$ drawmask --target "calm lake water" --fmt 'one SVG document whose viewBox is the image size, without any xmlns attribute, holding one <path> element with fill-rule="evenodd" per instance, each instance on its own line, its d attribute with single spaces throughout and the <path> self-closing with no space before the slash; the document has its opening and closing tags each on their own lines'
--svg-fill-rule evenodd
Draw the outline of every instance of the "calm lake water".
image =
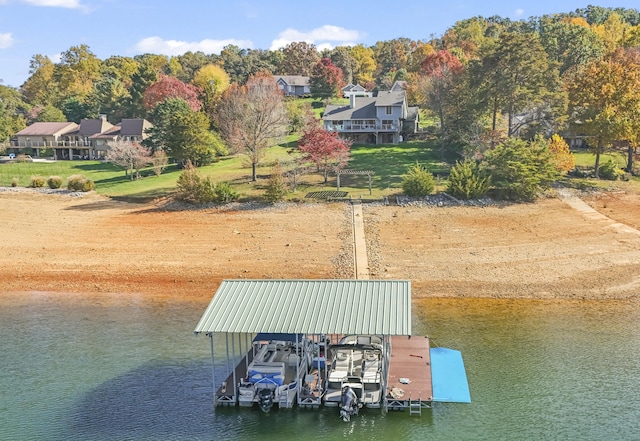
<svg viewBox="0 0 640 441">
<path fill-rule="evenodd" d="M 213 408 L 209 340 L 205 337 L 195 337 L 192 332 L 208 301 L 201 303 L 155 300 L 133 295 L 104 295 L 93 297 L 40 293 L 3 294 L 0 300 L 0 440 L 219 440 L 347 439 L 354 440 L 621 440 L 640 439 L 640 303 L 624 301 L 596 302 L 475 300 L 471 299 L 434 299 L 414 301 L 414 335 L 430 335 L 436 344 L 462 350 L 471 390 L 472 404 L 437 404 L 417 418 L 405 412 L 384 414 L 368 409 L 346 424 L 337 417 L 337 410 L 276 410 L 266 416 L 258 410 Z M 220 379 L 226 369 L 219 359 L 216 372 Z"/>
</svg>

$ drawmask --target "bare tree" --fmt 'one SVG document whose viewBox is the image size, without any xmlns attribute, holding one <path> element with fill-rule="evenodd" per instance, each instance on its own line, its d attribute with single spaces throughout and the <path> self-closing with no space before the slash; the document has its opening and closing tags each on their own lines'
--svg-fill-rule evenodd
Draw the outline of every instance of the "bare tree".
<svg viewBox="0 0 640 441">
<path fill-rule="evenodd" d="M 151 160 L 152 165 L 154 172 L 156 176 L 160 176 L 165 168 L 167 167 L 168 163 L 168 157 L 164 151 L 158 150 L 153 153 Z"/>
<path fill-rule="evenodd" d="M 131 180 L 139 178 L 139 170 L 151 162 L 151 157 L 150 150 L 136 142 L 120 141 L 116 141 L 109 144 L 109 150 L 106 155 L 105 159 L 110 162 L 115 164 L 125 169 L 125 176 L 129 176 Z"/>
<path fill-rule="evenodd" d="M 289 122 L 281 91 L 275 82 L 272 76 L 265 74 L 256 74 L 248 79 L 247 83 L 243 86 L 234 85 L 226 91 L 217 109 L 216 116 L 217 122 L 223 136 L 227 142 L 235 151 L 247 155 L 252 167 L 252 181 L 256 181 L 256 169 L 263 157 L 265 149 L 279 143 L 288 132 Z"/>
</svg>

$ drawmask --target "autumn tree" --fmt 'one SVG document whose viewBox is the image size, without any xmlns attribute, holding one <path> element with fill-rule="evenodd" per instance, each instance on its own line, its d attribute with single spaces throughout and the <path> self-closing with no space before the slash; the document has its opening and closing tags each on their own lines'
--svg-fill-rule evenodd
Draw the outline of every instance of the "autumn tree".
<svg viewBox="0 0 640 441">
<path fill-rule="evenodd" d="M 289 75 L 297 75 L 310 76 L 314 65 L 318 62 L 319 58 L 316 45 L 305 42 L 293 42 L 282 49 L 283 58 L 279 68 L 282 74 Z"/>
<path fill-rule="evenodd" d="M 437 115 L 440 122 L 441 136 L 441 156 L 444 157 L 444 148 L 447 135 L 450 129 L 448 122 L 448 116 L 450 112 L 448 108 L 452 99 L 452 89 L 458 77 L 463 72 L 463 66 L 456 56 L 445 50 L 442 50 L 428 55 L 421 64 L 421 73 L 424 78 L 420 83 L 422 86 L 421 94 L 425 100 L 425 104 Z"/>
<path fill-rule="evenodd" d="M 61 93 L 64 97 L 78 96 L 82 98 L 85 97 L 92 91 L 94 83 L 100 78 L 101 62 L 85 43 L 78 46 L 72 46 L 69 50 L 62 52 L 60 61 L 55 68 L 54 75 L 59 85 Z"/>
<path fill-rule="evenodd" d="M 374 79 L 374 74 L 376 70 L 376 63 L 373 50 L 360 44 L 351 48 L 351 55 L 354 61 L 355 65 L 353 69 L 353 75 L 352 82 L 355 84 L 360 84 L 364 86 L 373 83 Z"/>
<path fill-rule="evenodd" d="M 554 134 L 548 141 L 548 148 L 556 163 L 557 167 L 560 172 L 565 173 L 575 168 L 575 159 L 566 141 L 558 134 Z"/>
<path fill-rule="evenodd" d="M 208 64 L 199 69 L 195 74 L 193 78 L 193 84 L 199 88 L 201 92 L 201 100 L 206 114 L 211 118 L 213 118 L 216 105 L 225 90 L 229 88 L 230 84 L 230 80 L 229 76 L 222 67 L 214 64 Z"/>
<path fill-rule="evenodd" d="M 297 145 L 299 150 L 303 153 L 306 161 L 314 163 L 318 169 L 323 171 L 325 185 L 328 180 L 328 174 L 330 170 L 339 170 L 345 167 L 350 158 L 350 151 L 351 141 L 340 139 L 337 132 L 330 132 L 321 127 L 317 124 L 311 124 L 306 129 L 302 136 L 299 140 Z"/>
<path fill-rule="evenodd" d="M 125 169 L 125 176 L 129 176 L 131 180 L 140 178 L 139 171 L 151 162 L 151 154 L 149 149 L 135 142 L 121 141 L 114 141 L 109 144 L 109 149 L 105 157 L 107 161 Z"/>
<path fill-rule="evenodd" d="M 312 96 L 319 98 L 324 98 L 337 97 L 341 95 L 341 90 L 344 86 L 343 73 L 341 69 L 333 64 L 329 58 L 322 58 L 313 68 L 310 79 L 310 88 Z"/>
<path fill-rule="evenodd" d="M 167 99 L 174 98 L 180 98 L 189 104 L 192 110 L 197 111 L 201 109 L 201 104 L 198 98 L 200 91 L 196 86 L 182 82 L 176 78 L 170 76 L 162 75 L 159 80 L 150 86 L 144 93 L 144 106 L 149 110 L 154 109 L 158 104 Z"/>
<path fill-rule="evenodd" d="M 256 167 L 260 164 L 266 148 L 270 147 L 276 144 L 288 133 L 289 123 L 286 109 L 284 105 L 282 93 L 271 75 L 266 73 L 252 76 L 244 86 L 233 85 L 225 92 L 216 110 L 216 122 L 225 140 L 234 150 L 247 156 L 251 164 L 252 170 L 252 180 L 256 181 Z"/>
<path fill-rule="evenodd" d="M 595 176 L 599 177 L 600 157 L 616 140 L 635 140 L 640 132 L 640 96 L 638 92 L 640 88 L 640 66 L 632 62 L 626 62 L 624 56 L 612 57 L 592 62 L 575 71 L 568 77 L 566 85 L 569 94 L 571 122 L 574 131 L 585 135 L 590 138 L 593 151 L 595 155 Z"/>
<path fill-rule="evenodd" d="M 29 72 L 30 76 L 25 83 L 21 86 L 21 90 L 26 100 L 33 105 L 40 104 L 40 105 L 55 104 L 57 100 L 58 87 L 57 83 L 54 79 L 55 64 L 45 55 L 36 54 L 31 58 Z"/>
</svg>

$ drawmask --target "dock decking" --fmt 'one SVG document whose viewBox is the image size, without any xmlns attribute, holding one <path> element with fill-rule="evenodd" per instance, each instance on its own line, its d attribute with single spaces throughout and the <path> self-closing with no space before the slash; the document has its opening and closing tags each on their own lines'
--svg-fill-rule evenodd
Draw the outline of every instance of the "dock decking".
<svg viewBox="0 0 640 441">
<path fill-rule="evenodd" d="M 428 337 L 419 336 L 407 337 L 394 335 L 391 339 L 391 353 L 387 383 L 387 407 L 391 410 L 403 410 L 409 408 L 412 412 L 419 413 L 419 408 L 430 407 L 433 396 L 430 353 L 430 342 Z M 404 383 L 399 380 L 403 379 Z"/>
</svg>

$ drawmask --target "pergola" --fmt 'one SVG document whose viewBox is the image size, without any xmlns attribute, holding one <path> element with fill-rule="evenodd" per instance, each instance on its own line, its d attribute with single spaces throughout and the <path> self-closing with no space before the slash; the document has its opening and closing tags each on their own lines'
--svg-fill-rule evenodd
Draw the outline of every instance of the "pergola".
<svg viewBox="0 0 640 441">
<path fill-rule="evenodd" d="M 374 175 L 374 171 L 368 170 L 359 171 L 361 170 L 354 170 L 346 169 L 344 170 L 340 170 L 336 171 L 337 179 L 337 191 L 341 190 L 340 189 L 340 176 L 344 174 L 345 175 L 367 175 L 368 177 L 369 194 L 372 195 L 372 175 Z"/>
</svg>

